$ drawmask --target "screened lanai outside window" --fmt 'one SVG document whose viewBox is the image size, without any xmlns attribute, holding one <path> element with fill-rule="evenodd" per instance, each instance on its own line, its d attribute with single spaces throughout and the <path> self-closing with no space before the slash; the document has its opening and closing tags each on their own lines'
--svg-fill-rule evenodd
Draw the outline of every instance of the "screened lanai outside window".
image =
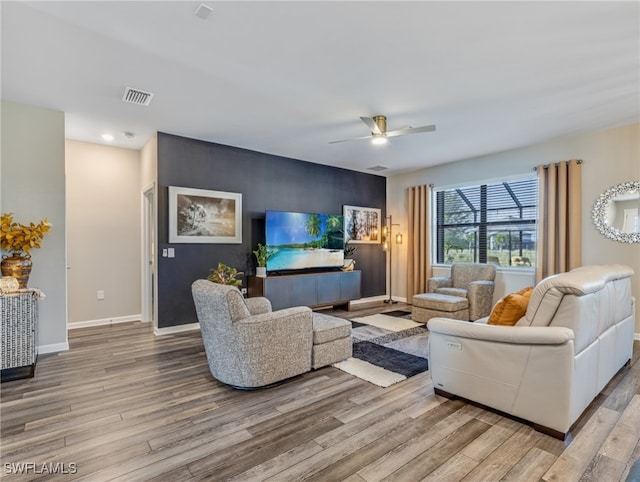
<svg viewBox="0 0 640 482">
<path fill-rule="evenodd" d="M 536 221 L 537 211 L 537 179 L 532 178 L 436 191 L 436 258 L 438 263 L 448 264 L 460 262 L 474 262 L 494 264 L 500 266 L 526 268 L 535 266 Z"/>
</svg>

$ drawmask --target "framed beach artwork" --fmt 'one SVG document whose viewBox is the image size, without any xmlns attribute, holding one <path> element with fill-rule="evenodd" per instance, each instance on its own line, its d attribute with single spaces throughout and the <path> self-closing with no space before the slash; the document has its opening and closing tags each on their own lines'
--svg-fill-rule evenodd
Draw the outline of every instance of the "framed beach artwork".
<svg viewBox="0 0 640 482">
<path fill-rule="evenodd" d="M 242 242 L 242 194 L 199 189 L 169 186 L 169 243 L 203 243 L 226 244 L 238 244 Z"/>
<path fill-rule="evenodd" d="M 352 243 L 371 244 L 375 244 L 380 243 L 381 235 L 381 209 L 354 206 L 344 205 L 343 207 L 344 227 L 345 241 L 348 240 Z"/>
</svg>

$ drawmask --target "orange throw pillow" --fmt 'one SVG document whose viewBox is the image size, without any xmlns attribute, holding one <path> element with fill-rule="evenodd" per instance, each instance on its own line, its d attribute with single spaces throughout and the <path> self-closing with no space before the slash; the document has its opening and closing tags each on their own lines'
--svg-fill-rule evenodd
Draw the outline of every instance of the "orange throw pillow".
<svg viewBox="0 0 640 482">
<path fill-rule="evenodd" d="M 515 293 L 529 298 L 530 298 L 534 288 L 532 285 L 531 287 L 527 287 L 520 290 Z"/>
<path fill-rule="evenodd" d="M 496 304 L 491 313 L 487 324 L 506 326 L 514 326 L 521 317 L 525 315 L 531 295 L 533 291 L 533 287 L 528 287 L 504 297 Z"/>
</svg>

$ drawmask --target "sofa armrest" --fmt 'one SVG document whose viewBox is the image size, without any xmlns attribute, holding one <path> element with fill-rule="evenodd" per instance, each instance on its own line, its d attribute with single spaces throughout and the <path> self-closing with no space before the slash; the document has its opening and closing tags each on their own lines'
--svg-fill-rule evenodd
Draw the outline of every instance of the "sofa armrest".
<svg viewBox="0 0 640 482">
<path fill-rule="evenodd" d="M 493 295 L 495 284 L 493 281 L 483 280 L 479 280 L 470 282 L 468 287 L 469 311 L 469 319 L 472 321 L 490 315 L 493 304 Z"/>
<path fill-rule="evenodd" d="M 563 327 L 498 326 L 494 325 L 470 323 L 463 321 L 444 318 L 431 318 L 427 325 L 431 334 L 437 334 L 493 342 L 528 345 L 561 345 L 574 340 L 573 330 Z"/>
<path fill-rule="evenodd" d="M 257 366 L 283 363 L 284 360 L 291 359 L 299 360 L 304 359 L 310 366 L 313 334 L 312 317 L 312 310 L 307 307 L 293 307 L 272 312 L 254 315 L 233 323 L 234 342 L 235 350 L 245 364 Z"/>
<path fill-rule="evenodd" d="M 581 389 L 575 385 L 581 383 L 579 374 L 575 370 L 573 330 L 562 327 L 515 327 L 480 324 L 441 318 L 433 318 L 428 321 L 429 334 L 429 367 L 435 388 L 564 433 L 574 421 L 572 394 Z"/>
<path fill-rule="evenodd" d="M 306 330 L 308 324 L 308 330 L 312 332 L 312 311 L 309 307 L 296 307 L 288 308 L 272 312 L 258 314 L 245 318 L 234 323 L 234 326 L 248 326 L 273 323 L 276 324 L 290 324 L 291 328 L 297 330 Z"/>
<path fill-rule="evenodd" d="M 427 280 L 427 291 L 430 293 L 435 293 L 437 289 L 444 287 L 453 287 L 452 279 L 449 277 L 432 277 Z"/>
<path fill-rule="evenodd" d="M 226 383 L 243 388 L 261 387 L 310 370 L 311 366 L 313 333 L 312 328 L 312 311 L 306 307 L 297 307 L 247 317 L 230 324 L 230 331 L 216 333 L 216 342 L 219 348 L 218 353 L 211 353 L 216 347 L 209 347 L 207 356 L 215 357 L 215 363 L 209 362 L 214 377 Z"/>
<path fill-rule="evenodd" d="M 245 299 L 245 301 L 251 315 L 255 315 L 272 312 L 271 302 L 267 298 L 263 297 L 253 297 Z"/>
</svg>

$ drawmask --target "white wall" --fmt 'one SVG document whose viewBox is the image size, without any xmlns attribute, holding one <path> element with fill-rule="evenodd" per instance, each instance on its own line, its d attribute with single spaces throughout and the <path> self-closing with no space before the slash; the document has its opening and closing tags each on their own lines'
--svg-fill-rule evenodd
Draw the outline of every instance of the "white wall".
<svg viewBox="0 0 640 482">
<path fill-rule="evenodd" d="M 108 321 L 131 321 L 140 319 L 141 307 L 140 253 L 141 241 L 140 185 L 141 173 L 140 151 L 68 140 L 66 146 L 67 193 L 69 327 Z M 104 299 L 97 300 L 97 290 L 104 291 Z"/>
<path fill-rule="evenodd" d="M 143 147 L 140 152 L 141 165 L 140 169 L 141 185 L 141 191 L 157 181 L 157 133 L 155 133 Z"/>
<path fill-rule="evenodd" d="M 40 354 L 68 349 L 67 337 L 66 246 L 64 113 L 10 102 L 2 101 L 1 106 L 1 212 L 13 212 L 15 221 L 23 223 L 37 222 L 46 217 L 54 225 L 42 244 L 42 248 L 32 251 L 33 268 L 28 285 L 41 289 L 47 298 L 39 302 L 38 344 Z"/>
<path fill-rule="evenodd" d="M 410 186 L 422 184 L 433 184 L 438 187 L 530 175 L 535 165 L 571 159 L 581 159 L 585 162 L 582 167 L 582 208 L 583 264 L 599 264 L 620 263 L 632 267 L 636 273 L 632 280 L 634 297 L 640 302 L 640 244 L 622 244 L 607 239 L 596 230 L 591 220 L 591 209 L 598 195 L 609 187 L 625 181 L 640 180 L 640 124 L 634 124 L 604 131 L 562 139 L 555 141 L 432 167 L 417 172 L 388 177 L 388 213 L 392 214 L 394 222 L 400 225 L 395 232 L 406 232 L 406 198 L 405 189 Z M 399 298 L 406 296 L 406 243 L 397 247 L 394 253 L 393 282 L 393 296 Z M 501 275 L 505 288 L 518 285 L 522 280 L 511 282 L 508 270 Z M 637 304 L 635 333 L 640 333 L 640 303 Z M 498 291 L 496 298 L 506 293 Z"/>
</svg>

